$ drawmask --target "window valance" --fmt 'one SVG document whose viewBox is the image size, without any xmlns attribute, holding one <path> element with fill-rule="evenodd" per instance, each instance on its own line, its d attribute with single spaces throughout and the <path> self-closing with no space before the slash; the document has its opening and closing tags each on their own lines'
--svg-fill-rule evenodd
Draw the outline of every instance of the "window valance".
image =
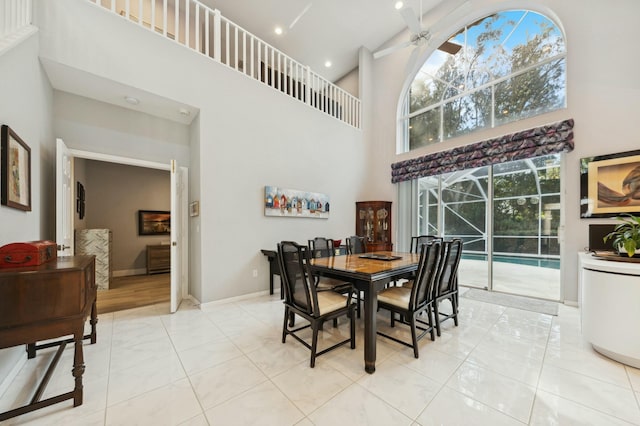
<svg viewBox="0 0 640 426">
<path fill-rule="evenodd" d="M 396 183 L 434 175 L 472 168 L 541 156 L 556 153 L 572 151 L 574 147 L 573 136 L 574 119 L 568 119 L 563 121 L 522 131 L 516 133 L 430 154 L 420 157 L 391 164 L 392 172 L 392 183 Z"/>
</svg>

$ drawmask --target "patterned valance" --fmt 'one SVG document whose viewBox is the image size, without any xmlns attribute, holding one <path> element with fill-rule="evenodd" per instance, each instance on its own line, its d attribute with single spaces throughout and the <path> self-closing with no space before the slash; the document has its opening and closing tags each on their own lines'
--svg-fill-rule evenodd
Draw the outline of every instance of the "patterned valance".
<svg viewBox="0 0 640 426">
<path fill-rule="evenodd" d="M 437 175 L 455 171 L 541 156 L 556 153 L 572 151 L 574 147 L 573 136 L 574 119 L 568 119 L 564 121 L 530 129 L 516 133 L 455 148 L 392 164 L 392 183 L 396 183 L 433 175 Z"/>
</svg>

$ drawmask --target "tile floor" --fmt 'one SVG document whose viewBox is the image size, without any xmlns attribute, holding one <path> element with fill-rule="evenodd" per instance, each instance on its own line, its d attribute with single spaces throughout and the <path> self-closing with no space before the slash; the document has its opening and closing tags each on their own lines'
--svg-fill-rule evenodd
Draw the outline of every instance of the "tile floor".
<svg viewBox="0 0 640 426">
<path fill-rule="evenodd" d="M 363 371 L 362 321 L 358 325 L 357 350 L 342 347 L 318 358 L 315 369 L 309 369 L 309 351 L 290 337 L 284 345 L 280 342 L 283 308 L 278 295 L 256 297 L 203 311 L 185 301 L 177 313 L 169 316 L 166 304 L 107 314 L 100 317 L 97 345 L 85 345 L 84 405 L 73 409 L 68 401 L 9 420 L 5 424 L 56 425 L 377 425 L 640 425 L 640 370 L 627 367 L 596 354 L 580 335 L 579 310 L 561 305 L 559 316 L 555 317 L 461 298 L 460 327 L 447 324 L 442 336 L 434 342 L 424 338 L 420 344 L 420 359 L 414 359 L 411 349 L 379 336 L 377 372 L 370 376 Z M 35 359 L 27 361 L 8 391 L 0 399 L 0 412 L 24 403 L 48 362 L 54 350 L 40 351 Z M 67 349 L 44 397 L 72 390 L 72 350 Z M 321 344 L 326 344 L 349 331 L 345 319 L 336 330 L 327 323 Z M 379 314 L 380 327 L 388 328 L 388 313 Z M 399 326 L 392 332 L 407 335 Z"/>
</svg>

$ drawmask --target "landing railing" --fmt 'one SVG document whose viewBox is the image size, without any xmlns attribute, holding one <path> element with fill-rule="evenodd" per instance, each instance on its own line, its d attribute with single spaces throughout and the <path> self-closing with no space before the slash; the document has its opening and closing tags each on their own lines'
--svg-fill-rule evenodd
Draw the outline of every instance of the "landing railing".
<svg viewBox="0 0 640 426">
<path fill-rule="evenodd" d="M 31 25 L 32 13 L 32 0 L 0 0 L 0 52 L 18 40 L 33 28 Z"/>
<path fill-rule="evenodd" d="M 360 100 L 285 54 L 221 15 L 220 11 L 212 9 L 196 0 L 89 0 L 141 26 L 179 43 L 218 62 L 261 82 L 356 128 L 361 129 L 361 111 Z"/>
</svg>

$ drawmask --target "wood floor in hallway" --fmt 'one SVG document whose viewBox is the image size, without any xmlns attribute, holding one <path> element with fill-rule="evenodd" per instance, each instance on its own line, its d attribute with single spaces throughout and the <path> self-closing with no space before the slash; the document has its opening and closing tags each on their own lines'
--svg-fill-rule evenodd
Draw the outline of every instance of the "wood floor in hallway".
<svg viewBox="0 0 640 426">
<path fill-rule="evenodd" d="M 170 301 L 170 273 L 162 274 L 129 276 L 113 278 L 109 290 L 98 290 L 97 305 L 98 314 L 102 314 L 154 304 L 164 302 Z"/>
</svg>

